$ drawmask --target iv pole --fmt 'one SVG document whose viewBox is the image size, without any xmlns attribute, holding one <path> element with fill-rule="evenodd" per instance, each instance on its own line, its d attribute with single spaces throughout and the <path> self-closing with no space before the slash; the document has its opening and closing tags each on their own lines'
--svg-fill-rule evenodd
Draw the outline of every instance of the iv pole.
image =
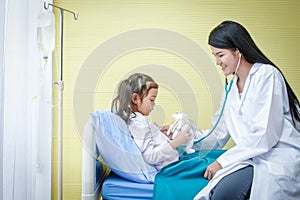
<svg viewBox="0 0 300 200">
<path fill-rule="evenodd" d="M 60 7 L 50 3 L 48 3 L 44 1 L 44 7 L 47 11 L 49 9 L 49 5 L 60 10 L 60 65 L 59 80 L 53 83 L 58 86 L 58 200 L 62 200 L 62 173 L 63 169 L 62 166 L 63 158 L 62 160 L 63 151 L 62 147 L 63 143 L 63 111 L 62 106 L 64 85 L 63 76 L 63 17 L 64 11 L 68 12 L 73 14 L 75 20 L 77 20 L 79 15 L 74 12 Z"/>
</svg>

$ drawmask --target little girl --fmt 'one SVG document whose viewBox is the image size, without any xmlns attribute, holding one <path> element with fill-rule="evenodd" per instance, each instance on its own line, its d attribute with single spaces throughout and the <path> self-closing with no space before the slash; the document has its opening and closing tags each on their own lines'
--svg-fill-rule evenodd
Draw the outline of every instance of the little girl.
<svg viewBox="0 0 300 200">
<path fill-rule="evenodd" d="M 112 111 L 114 112 L 127 122 L 130 131 L 146 162 L 153 166 L 158 170 L 170 163 L 178 160 L 179 155 L 178 154 L 177 147 L 186 143 L 190 137 L 189 128 L 179 132 L 177 136 L 171 141 L 165 134 L 160 131 L 159 127 L 152 123 L 146 118 L 154 108 L 156 99 L 158 92 L 158 85 L 150 76 L 140 73 L 136 73 L 121 82 L 118 89 L 118 94 L 112 103 Z"/>
</svg>

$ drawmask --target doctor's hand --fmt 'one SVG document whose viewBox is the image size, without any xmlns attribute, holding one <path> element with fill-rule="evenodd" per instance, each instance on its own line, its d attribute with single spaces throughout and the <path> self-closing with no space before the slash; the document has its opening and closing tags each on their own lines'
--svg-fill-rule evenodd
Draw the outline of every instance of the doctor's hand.
<svg viewBox="0 0 300 200">
<path fill-rule="evenodd" d="M 204 177 L 209 180 L 211 180 L 213 178 L 217 171 L 220 171 L 218 170 L 222 169 L 222 167 L 219 162 L 215 161 L 207 167 L 205 173 L 204 172 Z"/>
</svg>

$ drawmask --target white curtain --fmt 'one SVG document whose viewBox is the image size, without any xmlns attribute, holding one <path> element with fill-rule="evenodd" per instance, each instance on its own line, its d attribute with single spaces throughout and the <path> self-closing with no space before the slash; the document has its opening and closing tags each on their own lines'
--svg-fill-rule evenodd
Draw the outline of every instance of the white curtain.
<svg viewBox="0 0 300 200">
<path fill-rule="evenodd" d="M 4 65 L 3 61 L 4 43 L 4 25 L 3 21 L 0 21 L 0 120 L 0 164 L 1 162 L 0 169 L 0 196 L 2 200 L 3 198 L 3 121 L 4 117 L 3 108 L 3 100 L 4 96 L 3 92 L 4 76 Z M 4 19 L 5 13 L 4 15 L 5 7 L 5 1 L 1 1 L 0 4 L 0 20 L 3 19 Z"/>
<path fill-rule="evenodd" d="M 43 7 L 43 0 L 1 0 L 0 5 L 0 64 L 1 68 L 0 75 L 0 149 L 1 166 L 0 183 L 1 188 L 0 199 L 11 200 L 51 200 L 51 153 L 52 131 L 52 80 L 51 59 L 43 72 L 41 64 L 40 53 L 36 44 L 36 19 Z"/>
</svg>

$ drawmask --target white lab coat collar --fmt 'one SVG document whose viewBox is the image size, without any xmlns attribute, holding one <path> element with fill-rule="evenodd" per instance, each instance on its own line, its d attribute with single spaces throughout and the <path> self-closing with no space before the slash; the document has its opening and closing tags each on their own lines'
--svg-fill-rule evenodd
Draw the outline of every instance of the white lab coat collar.
<svg viewBox="0 0 300 200">
<path fill-rule="evenodd" d="M 254 63 L 252 67 L 251 68 L 245 83 L 244 87 L 243 92 L 239 101 L 236 102 L 239 102 L 239 109 L 241 113 L 241 107 L 243 104 L 244 100 L 249 88 L 253 74 L 255 74 L 261 65 L 264 65 L 261 63 Z M 237 92 L 238 94 L 237 81 L 237 76 L 234 77 L 235 92 Z M 236 95 L 237 98 L 240 95 Z"/>
</svg>

